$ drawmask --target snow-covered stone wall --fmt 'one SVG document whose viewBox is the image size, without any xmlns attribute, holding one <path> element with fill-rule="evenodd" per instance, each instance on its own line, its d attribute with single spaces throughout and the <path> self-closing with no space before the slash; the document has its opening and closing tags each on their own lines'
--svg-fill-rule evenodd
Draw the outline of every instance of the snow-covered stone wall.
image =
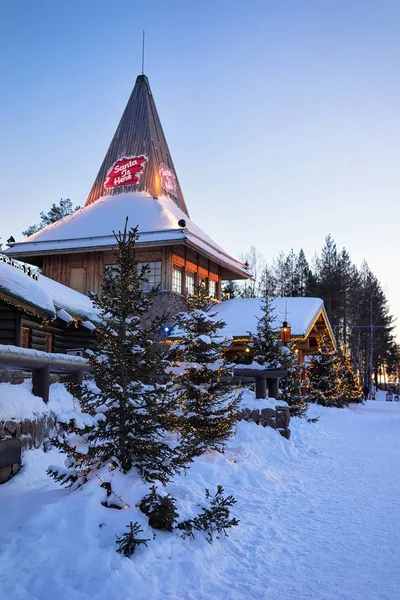
<svg viewBox="0 0 400 600">
<path fill-rule="evenodd" d="M 290 411 L 286 402 L 273 399 L 275 398 L 256 399 L 255 394 L 249 390 L 245 390 L 243 396 L 241 407 L 242 418 L 247 421 L 253 421 L 259 425 L 271 427 L 279 431 L 282 436 L 289 439 L 290 435 L 290 431 L 289 427 L 290 421 Z"/>
</svg>

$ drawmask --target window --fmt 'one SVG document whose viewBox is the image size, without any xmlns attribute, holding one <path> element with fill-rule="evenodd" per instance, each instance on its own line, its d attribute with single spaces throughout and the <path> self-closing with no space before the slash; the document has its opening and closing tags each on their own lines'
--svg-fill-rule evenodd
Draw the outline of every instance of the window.
<svg viewBox="0 0 400 600">
<path fill-rule="evenodd" d="M 190 295 L 194 295 L 195 291 L 195 274 L 190 272 L 186 272 L 186 293 Z"/>
<path fill-rule="evenodd" d="M 179 293 L 182 293 L 182 270 L 179 268 L 175 267 L 173 268 L 172 277 L 172 290 Z"/>
<path fill-rule="evenodd" d="M 212 298 L 217 298 L 217 282 L 215 281 L 210 280 L 209 283 L 209 293 Z"/>
<path fill-rule="evenodd" d="M 45 352 L 52 352 L 53 344 L 53 335 L 50 333 L 45 333 Z"/>
<path fill-rule="evenodd" d="M 22 347 L 25 348 L 30 348 L 30 329 L 25 327 L 22 327 Z"/>
<path fill-rule="evenodd" d="M 149 291 L 154 288 L 157 288 L 161 284 L 162 264 L 160 260 L 156 262 L 142 263 L 138 263 L 138 273 L 139 275 L 143 269 L 147 264 L 148 268 L 145 274 L 147 281 L 142 281 L 141 289 L 145 291 Z M 104 268 L 105 286 L 107 290 L 111 287 L 113 281 L 117 278 L 119 269 L 118 265 L 106 265 Z"/>
<path fill-rule="evenodd" d="M 145 276 L 147 281 L 142 283 L 142 288 L 144 291 L 148 291 L 161 285 L 162 265 L 161 261 L 156 261 L 158 262 L 140 263 L 138 265 L 138 272 L 140 273 L 142 269 L 146 266 L 148 267 Z"/>
</svg>

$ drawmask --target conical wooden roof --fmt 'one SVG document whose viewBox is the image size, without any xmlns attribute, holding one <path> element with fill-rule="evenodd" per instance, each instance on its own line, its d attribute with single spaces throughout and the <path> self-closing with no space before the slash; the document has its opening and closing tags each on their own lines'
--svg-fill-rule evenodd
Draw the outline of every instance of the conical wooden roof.
<svg viewBox="0 0 400 600">
<path fill-rule="evenodd" d="M 142 74 L 137 77 L 135 85 L 121 119 L 86 202 L 87 206 L 97 201 L 99 197 L 133 191 L 145 191 L 155 198 L 165 195 L 169 196 L 188 217 L 189 215 L 158 114 L 147 76 Z"/>
</svg>

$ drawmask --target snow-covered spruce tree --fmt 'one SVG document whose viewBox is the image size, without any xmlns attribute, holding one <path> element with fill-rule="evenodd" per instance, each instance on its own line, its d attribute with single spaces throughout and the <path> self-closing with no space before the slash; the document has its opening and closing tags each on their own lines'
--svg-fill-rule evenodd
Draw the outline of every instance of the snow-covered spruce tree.
<svg viewBox="0 0 400 600">
<path fill-rule="evenodd" d="M 339 358 L 339 371 L 341 382 L 341 388 L 343 400 L 343 404 L 354 403 L 358 403 L 363 401 L 364 395 L 363 390 L 358 377 L 355 372 L 351 363 L 351 360 L 349 356 L 343 354 Z"/>
<path fill-rule="evenodd" d="M 221 330 L 225 325 L 224 321 L 215 319 L 216 314 L 212 312 L 212 301 L 204 286 L 198 286 L 195 295 L 187 296 L 187 311 L 177 315 L 175 330 L 180 339 L 171 347 L 171 358 L 174 363 L 172 381 L 180 409 L 177 419 L 177 425 L 185 441 L 185 451 L 192 458 L 201 454 L 208 449 L 223 450 L 226 441 L 233 433 L 234 426 L 239 417 L 238 408 L 241 396 L 240 392 L 232 379 L 232 366 L 225 357 L 225 351 L 230 342 L 221 335 Z"/>
<path fill-rule="evenodd" d="M 249 335 L 252 336 L 252 341 L 249 346 L 253 354 L 253 360 L 257 363 L 271 369 L 280 368 L 281 364 L 281 342 L 278 338 L 277 333 L 272 327 L 273 319 L 273 313 L 271 307 L 271 300 L 267 297 L 260 300 L 261 304 L 262 314 L 258 319 L 257 328 L 255 335 L 249 332 Z"/>
<path fill-rule="evenodd" d="M 317 403 L 326 406 L 332 406 L 341 407 L 347 403 L 343 397 L 341 385 L 340 366 L 340 360 L 338 354 L 333 348 L 328 333 L 323 333 L 318 341 L 318 351 L 311 358 L 308 362 L 306 368 L 306 379 L 305 388 L 307 401 Z"/>
<path fill-rule="evenodd" d="M 306 396 L 304 395 L 302 382 L 301 379 L 301 367 L 298 363 L 298 357 L 292 350 L 291 344 L 288 346 L 281 346 L 281 362 L 282 368 L 286 369 L 288 373 L 287 377 L 280 382 L 281 392 L 280 398 L 286 401 L 289 406 L 291 416 L 305 417 L 308 405 Z"/>
<path fill-rule="evenodd" d="M 150 310 L 153 294 L 141 291 L 146 278 L 146 271 L 139 270 L 135 252 L 137 228 L 129 230 L 127 220 L 124 231 L 115 235 L 117 247 L 115 251 L 116 265 L 111 269 L 109 284 L 104 288 L 101 296 L 94 296 L 94 304 L 98 308 L 101 324 L 98 329 L 98 348 L 89 358 L 93 371 L 96 384 L 90 383 L 83 387 L 80 397 L 80 409 L 64 416 L 64 427 L 55 444 L 67 454 L 66 469 L 50 467 L 49 474 L 63 484 L 76 487 L 86 482 L 92 474 L 106 465 L 126 473 L 134 466 L 145 481 L 166 483 L 182 464 L 182 458 L 177 447 L 173 448 L 165 439 L 171 424 L 170 415 L 174 412 L 175 402 L 170 390 L 171 385 L 158 385 L 159 376 L 165 374 L 165 357 L 154 349 L 152 338 L 158 322 L 147 328 L 141 327 L 142 317 Z"/>
</svg>

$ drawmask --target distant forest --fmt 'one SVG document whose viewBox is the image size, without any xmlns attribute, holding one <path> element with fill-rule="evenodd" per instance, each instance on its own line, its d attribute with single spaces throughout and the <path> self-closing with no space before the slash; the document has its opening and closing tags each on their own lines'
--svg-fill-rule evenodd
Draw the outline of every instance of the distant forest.
<svg viewBox="0 0 400 600">
<path fill-rule="evenodd" d="M 339 347 L 350 354 L 351 360 L 363 383 L 368 383 L 370 370 L 375 382 L 388 378 L 398 380 L 400 367 L 400 353 L 393 334 L 394 326 L 394 319 L 390 312 L 389 305 L 381 284 L 365 260 L 359 268 L 353 263 L 349 254 L 345 248 L 339 251 L 332 236 L 328 234 L 320 254 L 314 256 L 311 265 L 308 261 L 303 250 L 296 254 L 293 249 L 287 254 L 281 252 L 269 265 L 253 246 L 242 258 L 249 264 L 249 271 L 254 275 L 254 281 L 242 283 L 225 282 L 224 293 L 229 293 L 231 298 L 238 297 L 250 298 L 259 297 L 318 297 L 323 299 Z"/>
</svg>

